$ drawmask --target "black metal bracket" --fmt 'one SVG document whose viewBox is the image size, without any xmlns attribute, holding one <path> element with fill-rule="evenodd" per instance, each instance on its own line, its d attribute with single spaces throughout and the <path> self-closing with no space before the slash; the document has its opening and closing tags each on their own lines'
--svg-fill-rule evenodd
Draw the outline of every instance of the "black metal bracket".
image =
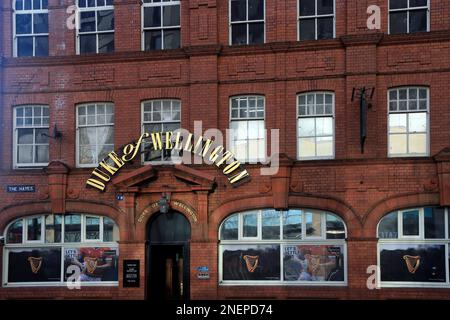
<svg viewBox="0 0 450 320">
<path fill-rule="evenodd" d="M 364 153 L 365 142 L 367 137 L 367 108 L 371 108 L 372 106 L 371 102 L 375 91 L 374 87 L 368 89 L 365 87 L 360 88 L 353 88 L 352 93 L 352 102 L 357 98 L 359 99 L 360 117 L 360 140 L 361 154 L 365 154 Z"/>
<path fill-rule="evenodd" d="M 56 125 L 55 124 L 53 131 L 53 135 L 51 135 L 44 133 L 40 134 L 43 136 L 45 136 L 52 139 L 61 139 L 62 137 L 62 132 L 58 130 Z"/>
</svg>

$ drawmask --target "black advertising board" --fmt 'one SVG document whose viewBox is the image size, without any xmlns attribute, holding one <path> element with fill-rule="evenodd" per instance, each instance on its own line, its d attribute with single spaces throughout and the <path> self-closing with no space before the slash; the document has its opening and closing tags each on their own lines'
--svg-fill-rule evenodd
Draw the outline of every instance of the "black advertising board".
<svg viewBox="0 0 450 320">
<path fill-rule="evenodd" d="M 124 260 L 123 265 L 123 287 L 128 288 L 136 287 L 136 288 L 140 286 L 140 260 Z"/>
</svg>

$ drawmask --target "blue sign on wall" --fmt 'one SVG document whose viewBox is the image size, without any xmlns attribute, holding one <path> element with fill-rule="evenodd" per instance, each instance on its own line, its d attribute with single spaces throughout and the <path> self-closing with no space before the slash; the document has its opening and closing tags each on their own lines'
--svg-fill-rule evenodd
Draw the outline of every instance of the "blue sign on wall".
<svg viewBox="0 0 450 320">
<path fill-rule="evenodd" d="M 6 188 L 8 193 L 22 193 L 35 192 L 35 185 L 8 185 Z"/>
</svg>

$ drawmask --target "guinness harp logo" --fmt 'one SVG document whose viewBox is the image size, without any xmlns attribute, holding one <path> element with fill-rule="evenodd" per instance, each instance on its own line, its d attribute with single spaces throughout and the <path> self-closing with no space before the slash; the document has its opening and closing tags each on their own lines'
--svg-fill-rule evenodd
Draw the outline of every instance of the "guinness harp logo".
<svg viewBox="0 0 450 320">
<path fill-rule="evenodd" d="M 247 270 L 251 273 L 253 273 L 257 267 L 258 265 L 259 260 L 259 256 L 256 256 L 244 255 L 243 258 L 246 264 Z"/>
<path fill-rule="evenodd" d="M 403 258 L 405 260 L 408 271 L 412 274 L 413 274 L 416 272 L 420 265 L 420 256 L 416 256 L 404 255 Z"/>
<path fill-rule="evenodd" d="M 42 257 L 30 257 L 27 259 L 30 264 L 31 270 L 34 274 L 37 274 L 39 271 L 42 265 Z"/>
<path fill-rule="evenodd" d="M 97 267 L 97 258 L 95 258 L 85 257 L 84 260 L 86 267 L 88 273 L 93 274 L 95 271 Z"/>
</svg>

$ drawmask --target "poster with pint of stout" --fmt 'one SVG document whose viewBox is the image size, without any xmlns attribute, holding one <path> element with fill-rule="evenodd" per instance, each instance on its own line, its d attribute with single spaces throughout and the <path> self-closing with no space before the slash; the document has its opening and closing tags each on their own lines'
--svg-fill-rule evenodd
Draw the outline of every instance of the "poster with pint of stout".
<svg viewBox="0 0 450 320">
<path fill-rule="evenodd" d="M 380 257 L 381 281 L 390 282 L 446 282 L 445 259 L 445 245 L 435 244 L 382 244 L 380 247 Z"/>
<path fill-rule="evenodd" d="M 249 281 L 253 280 L 264 281 L 280 281 L 280 245 L 225 245 L 223 248 L 223 280 L 225 281 L 229 280 L 234 281 L 246 280 Z"/>
<path fill-rule="evenodd" d="M 61 282 L 61 249 L 57 248 L 24 248 L 22 249 L 12 249 L 8 251 L 8 283 L 21 283 L 44 282 Z"/>
<path fill-rule="evenodd" d="M 67 282 L 67 278 L 71 276 L 71 273 L 66 273 L 70 265 L 78 266 L 81 272 L 80 277 L 80 282 L 95 282 L 118 281 L 118 248 L 100 247 L 96 248 L 90 247 L 84 247 L 82 248 L 66 248 L 64 254 L 64 270 L 66 270 L 65 278 Z"/>
</svg>

